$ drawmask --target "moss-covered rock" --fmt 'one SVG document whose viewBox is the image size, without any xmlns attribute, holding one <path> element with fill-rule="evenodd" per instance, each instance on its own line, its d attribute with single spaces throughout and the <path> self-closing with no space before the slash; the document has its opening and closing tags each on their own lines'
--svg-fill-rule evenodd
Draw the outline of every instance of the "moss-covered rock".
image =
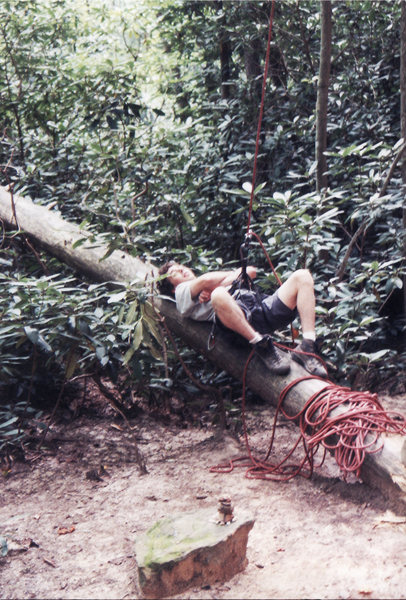
<svg viewBox="0 0 406 600">
<path fill-rule="evenodd" d="M 209 585 L 218 582 L 224 582 L 246 567 L 246 551 L 248 535 L 255 522 L 247 513 L 237 512 L 233 521 L 226 525 L 217 524 L 218 516 L 215 509 L 210 508 L 166 518 L 157 522 L 144 534 L 139 536 L 136 541 L 136 553 L 138 568 L 139 585 L 145 598 L 158 598 L 180 593 L 191 586 Z"/>
</svg>

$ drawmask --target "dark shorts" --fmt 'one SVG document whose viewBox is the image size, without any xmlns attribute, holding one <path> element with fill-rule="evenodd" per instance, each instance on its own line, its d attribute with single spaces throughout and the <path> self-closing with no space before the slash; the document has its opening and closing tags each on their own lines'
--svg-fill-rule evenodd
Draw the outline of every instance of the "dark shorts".
<svg viewBox="0 0 406 600">
<path fill-rule="evenodd" d="M 255 330 L 262 334 L 285 328 L 297 317 L 297 310 L 288 308 L 279 298 L 277 290 L 273 295 L 266 295 L 262 294 L 259 300 L 255 292 L 245 290 L 241 290 L 234 294 L 234 298 L 244 313 L 247 320 Z"/>
</svg>

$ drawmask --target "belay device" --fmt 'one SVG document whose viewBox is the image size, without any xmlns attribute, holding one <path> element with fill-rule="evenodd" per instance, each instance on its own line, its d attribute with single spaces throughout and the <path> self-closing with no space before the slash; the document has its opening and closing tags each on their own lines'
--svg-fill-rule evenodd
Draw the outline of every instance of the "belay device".
<svg viewBox="0 0 406 600">
<path fill-rule="evenodd" d="M 230 291 L 230 293 L 232 296 L 236 289 L 241 288 L 250 290 L 254 288 L 254 283 L 250 277 L 247 272 L 248 260 L 249 249 L 252 238 L 252 234 L 250 232 L 245 234 L 244 242 L 240 245 L 240 254 L 241 272 L 238 278 L 233 282 Z"/>
</svg>

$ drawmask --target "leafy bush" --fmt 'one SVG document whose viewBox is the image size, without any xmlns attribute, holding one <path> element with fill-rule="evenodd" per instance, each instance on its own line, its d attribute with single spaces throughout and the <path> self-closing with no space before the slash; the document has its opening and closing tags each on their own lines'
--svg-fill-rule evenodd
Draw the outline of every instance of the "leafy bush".
<svg viewBox="0 0 406 600">
<path fill-rule="evenodd" d="M 163 337 L 156 322 L 148 288 L 136 288 L 130 284 L 115 285 L 113 290 L 110 284 L 89 284 L 59 273 L 48 275 L 38 274 L 38 266 L 33 275 L 10 272 L 0 274 L 0 295 L 3 299 L 2 316 L 0 329 L 0 399 L 5 407 L 3 415 L 6 422 L 4 434 L 8 436 L 5 440 L 11 443 L 13 434 L 18 432 L 13 441 L 21 441 L 23 424 L 31 413 L 30 404 L 45 406 L 52 389 L 56 398 L 66 382 L 78 377 L 108 377 L 118 388 L 135 387 L 141 393 L 145 392 L 144 378 L 150 377 L 150 372 L 162 359 Z M 64 270 L 56 260 L 52 266 L 56 271 Z M 8 428 L 11 423 L 15 426 L 11 433 Z M 15 400 L 10 404 L 10 397 Z"/>
<path fill-rule="evenodd" d="M 35 409 L 26 401 L 16 401 L 6 404 L 0 404 L 0 455 L 7 455 L 9 451 L 14 450 L 16 445 L 21 444 L 25 438 L 25 429 L 29 422 L 38 421 L 42 417 L 42 412 Z"/>
</svg>

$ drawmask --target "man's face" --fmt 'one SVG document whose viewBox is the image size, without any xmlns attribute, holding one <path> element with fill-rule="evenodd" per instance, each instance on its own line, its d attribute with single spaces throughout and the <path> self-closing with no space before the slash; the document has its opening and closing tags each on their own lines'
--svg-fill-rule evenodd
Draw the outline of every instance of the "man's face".
<svg viewBox="0 0 406 600">
<path fill-rule="evenodd" d="M 175 263 L 169 267 L 168 272 L 168 279 L 175 289 L 181 282 L 192 280 L 196 277 L 192 270 L 185 266 L 181 265 L 177 263 Z"/>
</svg>

